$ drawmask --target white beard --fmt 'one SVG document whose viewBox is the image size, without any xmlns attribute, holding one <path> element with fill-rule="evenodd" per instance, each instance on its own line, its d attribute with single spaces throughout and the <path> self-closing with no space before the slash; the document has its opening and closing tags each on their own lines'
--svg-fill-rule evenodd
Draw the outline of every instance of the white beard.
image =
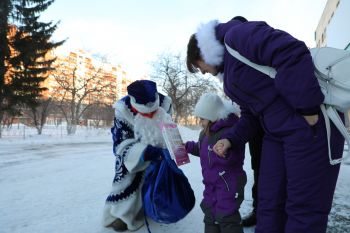
<svg viewBox="0 0 350 233">
<path fill-rule="evenodd" d="M 219 73 L 214 77 L 217 77 L 222 84 L 224 78 L 224 74 L 221 72 Z"/>
<path fill-rule="evenodd" d="M 170 115 L 165 112 L 165 110 L 160 107 L 154 115 L 153 118 L 148 118 L 143 116 L 139 114 L 136 115 L 134 121 L 134 128 L 135 138 L 139 139 L 141 143 L 148 145 L 151 145 L 157 147 L 166 148 L 166 145 L 163 137 L 162 132 L 160 127 L 161 123 L 172 123 L 172 120 Z"/>
</svg>

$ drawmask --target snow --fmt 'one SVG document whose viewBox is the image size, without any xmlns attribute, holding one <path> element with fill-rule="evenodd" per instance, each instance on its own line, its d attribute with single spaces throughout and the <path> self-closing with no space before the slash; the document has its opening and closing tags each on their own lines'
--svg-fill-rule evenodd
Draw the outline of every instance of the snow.
<svg viewBox="0 0 350 233">
<path fill-rule="evenodd" d="M 106 233 L 115 231 L 101 226 L 101 217 L 105 199 L 109 193 L 114 174 L 114 157 L 112 153 L 111 136 L 108 129 L 96 131 L 89 131 L 72 136 L 53 135 L 49 136 L 29 136 L 24 139 L 12 137 L 0 139 L 0 233 L 81 233 Z M 183 233 L 198 233 L 203 232 L 203 215 L 199 205 L 202 196 L 203 186 L 200 166 L 198 158 L 191 156 L 191 163 L 184 165 L 180 167 L 188 177 L 196 196 L 197 202 L 195 207 L 189 215 L 177 223 L 168 225 L 155 223 L 150 220 L 150 227 L 152 232 Z M 349 184 L 350 166 L 342 165 L 335 195 L 333 207 L 329 225 L 329 232 L 345 232 L 350 222 L 350 188 Z M 240 211 L 243 216 L 251 210 L 251 197 L 252 173 L 250 166 L 250 156 L 247 148 L 245 166 L 248 177 L 248 182 L 245 189 L 245 198 Z M 180 127 L 180 131 L 184 141 L 197 139 L 199 131 Z M 253 233 L 255 228 L 245 228 L 244 233 Z M 138 233 L 147 232 L 147 228 L 143 227 L 136 232 Z"/>
</svg>

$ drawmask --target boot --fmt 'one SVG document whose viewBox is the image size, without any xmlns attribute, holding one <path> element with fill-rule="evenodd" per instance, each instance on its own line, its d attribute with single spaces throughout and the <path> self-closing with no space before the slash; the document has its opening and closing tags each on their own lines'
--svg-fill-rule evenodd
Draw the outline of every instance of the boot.
<svg viewBox="0 0 350 233">
<path fill-rule="evenodd" d="M 256 216 L 256 210 L 253 210 L 249 215 L 245 216 L 242 220 L 242 226 L 244 227 L 248 227 L 255 226 L 257 221 Z"/>
<path fill-rule="evenodd" d="M 116 220 L 106 227 L 110 227 L 112 228 L 116 231 L 120 232 L 122 231 L 126 231 L 127 229 L 127 224 L 122 221 L 121 219 L 117 218 Z"/>
</svg>

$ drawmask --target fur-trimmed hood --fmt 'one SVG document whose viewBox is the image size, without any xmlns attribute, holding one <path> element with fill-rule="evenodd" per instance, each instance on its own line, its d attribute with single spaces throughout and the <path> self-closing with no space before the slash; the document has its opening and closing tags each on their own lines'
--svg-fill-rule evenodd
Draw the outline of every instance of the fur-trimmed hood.
<svg viewBox="0 0 350 233">
<path fill-rule="evenodd" d="M 207 23 L 203 24 L 201 24 L 198 28 L 196 33 L 195 36 L 198 42 L 198 46 L 201 52 L 201 55 L 205 63 L 206 63 L 213 66 L 218 66 L 222 64 L 223 63 L 224 49 L 225 49 L 223 44 L 217 39 L 216 34 L 216 27 L 217 27 L 219 23 L 220 22 L 216 20 L 212 20 Z"/>
<path fill-rule="evenodd" d="M 238 25 L 244 23 L 239 20 L 233 19 L 225 23 L 221 23 L 217 20 L 213 20 L 203 24 L 199 26 L 195 35 L 198 43 L 198 46 L 201 52 L 201 55 L 205 63 L 215 66 L 220 66 L 223 64 L 224 58 L 225 49 L 224 44 L 224 39 L 228 31 L 232 28 Z"/>
</svg>

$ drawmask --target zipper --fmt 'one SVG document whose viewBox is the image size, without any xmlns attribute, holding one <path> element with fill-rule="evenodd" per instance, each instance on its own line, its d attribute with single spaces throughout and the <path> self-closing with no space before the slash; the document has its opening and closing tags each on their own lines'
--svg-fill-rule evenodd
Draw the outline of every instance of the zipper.
<svg viewBox="0 0 350 233">
<path fill-rule="evenodd" d="M 244 94 L 257 100 L 263 104 L 264 104 L 264 101 L 256 95 L 253 94 L 246 91 L 242 89 L 237 85 L 235 83 L 231 84 L 237 89 L 243 93 Z"/>
<path fill-rule="evenodd" d="M 350 55 L 346 55 L 346 56 L 340 58 L 334 61 L 329 65 L 328 66 L 326 69 L 330 69 L 328 70 L 333 69 L 331 68 L 340 62 L 344 60 L 345 60 L 350 57 Z"/>
<path fill-rule="evenodd" d="M 219 175 L 223 180 L 226 185 L 227 191 L 230 191 L 229 188 L 228 184 L 225 178 L 224 177 L 225 171 L 221 171 L 223 172 L 219 172 Z"/>
<path fill-rule="evenodd" d="M 327 83 L 328 85 L 328 81 L 329 83 L 330 79 L 333 79 L 332 71 L 333 67 L 340 63 L 341 62 L 349 58 L 350 56 L 350 55 L 346 55 L 346 56 L 340 58 L 334 61 L 326 67 L 327 72 L 328 70 L 327 77 L 326 76 L 325 80 Z M 335 84 L 337 84 L 336 82 Z M 339 87 L 339 84 L 338 85 Z"/>
<path fill-rule="evenodd" d="M 214 150 L 211 148 L 210 149 L 210 145 L 208 145 L 208 154 L 207 152 L 208 158 L 208 162 L 210 166 L 211 164 L 210 152 Z"/>
</svg>

